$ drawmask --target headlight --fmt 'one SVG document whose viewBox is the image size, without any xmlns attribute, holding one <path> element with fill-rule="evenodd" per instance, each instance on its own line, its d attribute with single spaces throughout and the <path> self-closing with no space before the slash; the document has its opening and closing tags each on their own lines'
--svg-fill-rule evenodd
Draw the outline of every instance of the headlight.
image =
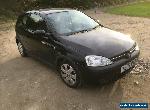
<svg viewBox="0 0 150 110">
<path fill-rule="evenodd" d="M 135 49 L 135 50 L 139 50 L 139 47 L 137 43 Z"/>
<path fill-rule="evenodd" d="M 112 64 L 112 61 L 109 59 L 105 57 L 93 55 L 88 55 L 90 56 L 86 56 L 85 59 L 88 67 L 89 66 L 94 66 L 92 67 L 100 66 L 104 66 Z"/>
</svg>

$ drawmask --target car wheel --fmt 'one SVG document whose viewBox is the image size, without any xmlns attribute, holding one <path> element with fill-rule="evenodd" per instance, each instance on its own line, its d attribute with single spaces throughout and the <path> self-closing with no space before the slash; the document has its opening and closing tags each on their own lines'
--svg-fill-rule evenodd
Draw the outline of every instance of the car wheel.
<svg viewBox="0 0 150 110">
<path fill-rule="evenodd" d="M 81 81 L 82 83 L 81 77 L 81 73 L 77 67 L 78 66 L 76 66 L 72 63 L 68 61 L 66 61 L 62 62 L 59 66 L 59 69 L 61 78 L 66 85 L 72 88 L 76 88 L 81 86 Z"/>
<path fill-rule="evenodd" d="M 17 44 L 19 52 L 22 57 L 26 57 L 27 55 L 26 51 L 25 53 L 25 48 L 23 46 L 21 42 L 18 42 Z"/>
</svg>

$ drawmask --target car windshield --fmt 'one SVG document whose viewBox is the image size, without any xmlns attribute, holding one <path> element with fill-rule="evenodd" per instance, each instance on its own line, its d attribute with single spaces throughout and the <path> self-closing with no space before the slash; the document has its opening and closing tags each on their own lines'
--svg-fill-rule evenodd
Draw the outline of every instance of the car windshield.
<svg viewBox="0 0 150 110">
<path fill-rule="evenodd" d="M 48 18 L 50 22 L 53 27 L 54 29 L 55 27 L 56 32 L 60 34 L 70 34 L 86 31 L 88 31 L 99 26 L 99 24 L 89 17 L 83 13 L 78 11 L 65 11 L 63 12 L 48 14 Z"/>
</svg>

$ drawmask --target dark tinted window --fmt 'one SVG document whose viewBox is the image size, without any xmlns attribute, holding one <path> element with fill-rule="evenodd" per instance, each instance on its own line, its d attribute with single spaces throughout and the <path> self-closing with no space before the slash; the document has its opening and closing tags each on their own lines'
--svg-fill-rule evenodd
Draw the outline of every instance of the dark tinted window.
<svg viewBox="0 0 150 110">
<path fill-rule="evenodd" d="M 27 28 L 34 31 L 37 30 L 45 30 L 46 32 L 46 25 L 44 21 L 41 16 L 35 14 L 31 14 L 27 20 L 26 23 Z"/>
<path fill-rule="evenodd" d="M 22 24 L 25 25 L 26 25 L 27 20 L 28 16 L 26 15 L 25 15 L 22 20 Z"/>
<path fill-rule="evenodd" d="M 24 16 L 20 16 L 18 19 L 17 23 L 17 27 L 20 28 L 26 25 L 27 20 L 28 16 L 26 15 L 22 15 Z"/>
</svg>

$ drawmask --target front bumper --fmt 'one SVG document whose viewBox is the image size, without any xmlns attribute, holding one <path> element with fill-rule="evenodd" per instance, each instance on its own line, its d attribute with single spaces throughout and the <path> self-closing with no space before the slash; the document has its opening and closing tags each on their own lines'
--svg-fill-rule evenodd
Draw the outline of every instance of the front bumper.
<svg viewBox="0 0 150 110">
<path fill-rule="evenodd" d="M 110 80 L 117 79 L 123 76 L 131 71 L 135 65 L 135 64 L 129 69 L 127 70 L 122 73 L 121 72 L 121 67 L 129 62 L 134 61 L 132 60 L 137 60 L 139 56 L 140 51 L 134 51 L 131 56 L 132 57 L 128 58 L 121 59 L 117 61 L 116 61 L 112 64 L 107 66 L 101 67 L 90 67 L 86 66 L 83 73 L 84 78 L 92 80 Z"/>
</svg>

